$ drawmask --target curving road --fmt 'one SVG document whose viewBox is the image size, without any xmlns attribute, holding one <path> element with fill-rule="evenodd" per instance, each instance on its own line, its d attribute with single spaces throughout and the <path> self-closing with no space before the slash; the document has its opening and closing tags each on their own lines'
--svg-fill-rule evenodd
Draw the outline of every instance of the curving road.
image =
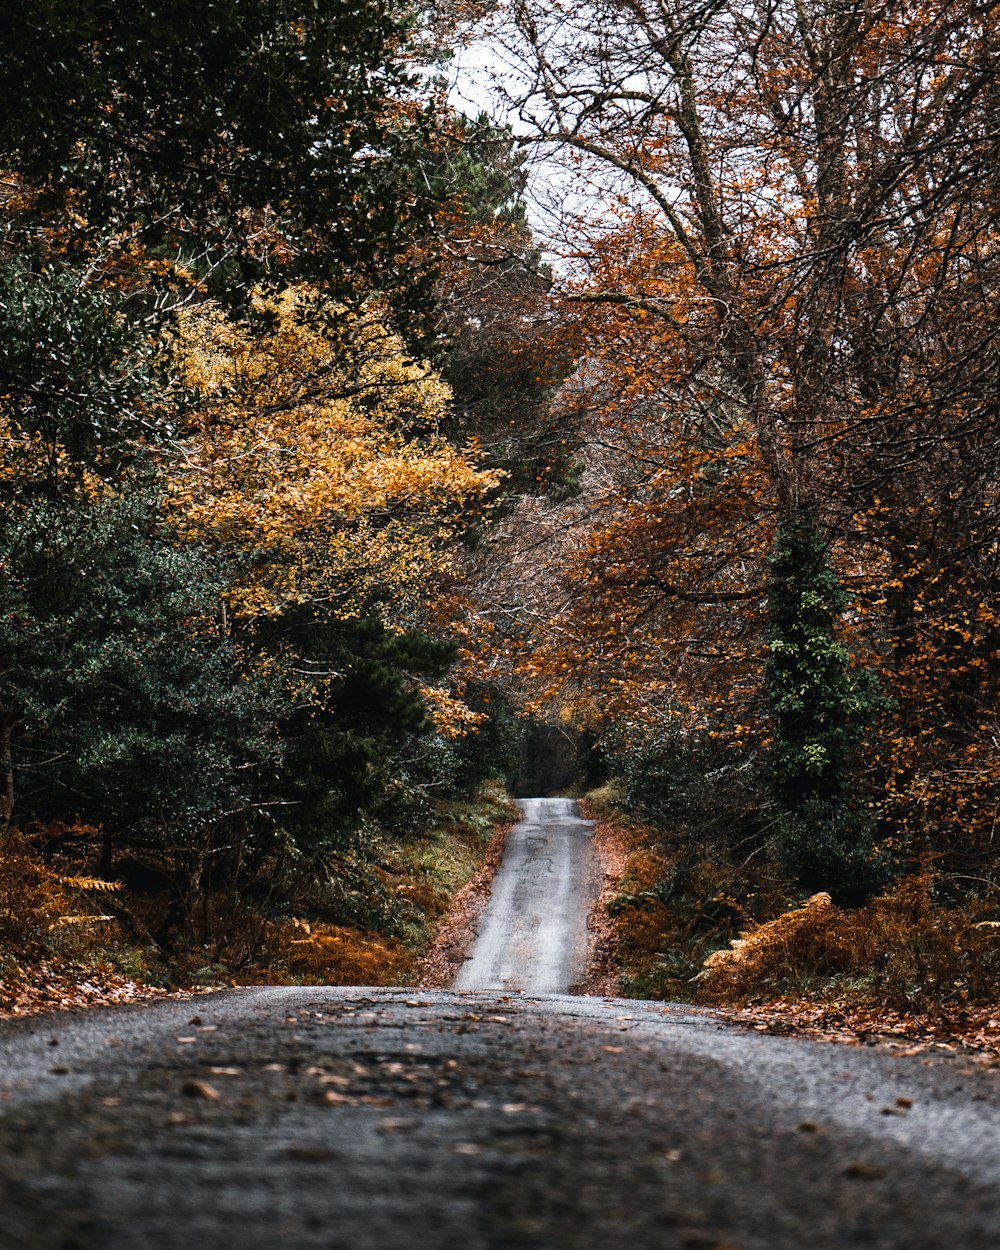
<svg viewBox="0 0 1000 1250">
<path fill-rule="evenodd" d="M 493 882 L 490 901 L 482 918 L 476 942 L 455 981 L 455 989 L 521 990 L 536 993 L 566 993 L 584 974 L 587 955 L 587 920 L 599 890 L 598 869 L 592 847 L 593 823 L 580 818 L 575 801 L 563 798 L 533 798 L 521 800 L 522 820 L 508 835 L 503 860 Z"/>
</svg>

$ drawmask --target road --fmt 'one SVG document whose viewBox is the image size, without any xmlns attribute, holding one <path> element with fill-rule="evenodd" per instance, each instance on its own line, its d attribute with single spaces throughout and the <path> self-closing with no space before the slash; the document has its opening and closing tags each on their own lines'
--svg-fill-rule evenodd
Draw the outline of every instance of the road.
<svg viewBox="0 0 1000 1250">
<path fill-rule="evenodd" d="M 509 834 L 502 863 L 493 881 L 491 897 L 470 956 L 454 981 L 457 989 L 523 990 L 535 993 L 566 993 L 585 972 L 587 949 L 587 918 L 599 891 L 598 867 L 591 843 L 593 824 L 580 818 L 574 801 L 562 798 L 534 798 L 521 800 L 523 820 Z"/>
<path fill-rule="evenodd" d="M 1000 1071 L 956 1053 L 910 1054 L 763 1035 L 737 1026 L 719 1013 L 671 1005 L 496 988 L 443 991 L 271 986 L 0 1024 L 0 1250 L 618 1250 L 994 1250 L 1000 1242 Z M 532 978 L 573 979 L 575 964 L 524 950 Z M 464 975 L 516 979 L 504 963 L 475 953 Z M 550 812 L 586 859 L 586 830 L 557 807 Z M 511 843 L 512 866 L 521 861 L 517 839 Z"/>
</svg>

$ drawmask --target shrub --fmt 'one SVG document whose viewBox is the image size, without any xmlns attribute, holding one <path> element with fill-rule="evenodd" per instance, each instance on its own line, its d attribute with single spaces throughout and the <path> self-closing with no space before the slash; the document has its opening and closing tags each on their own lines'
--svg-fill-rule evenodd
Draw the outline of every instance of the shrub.
<svg viewBox="0 0 1000 1250">
<path fill-rule="evenodd" d="M 890 893 L 874 899 L 864 908 L 842 909 L 833 904 L 828 893 L 815 894 L 805 904 L 757 927 L 731 943 L 731 948 L 708 956 L 700 979 L 699 1000 L 718 1003 L 750 1002 L 807 993 L 815 997 L 850 997 L 890 1009 L 936 1015 L 953 1013 L 969 1003 L 995 1000 L 1000 992 L 1000 920 L 997 900 L 967 897 L 959 904 L 943 905 L 935 900 L 943 881 L 927 869 L 902 880 Z"/>
</svg>

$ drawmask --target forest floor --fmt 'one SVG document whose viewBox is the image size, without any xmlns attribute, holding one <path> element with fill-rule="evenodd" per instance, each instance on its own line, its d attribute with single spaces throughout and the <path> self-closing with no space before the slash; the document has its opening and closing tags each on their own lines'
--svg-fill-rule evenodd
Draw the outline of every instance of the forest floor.
<svg viewBox="0 0 1000 1250">
<path fill-rule="evenodd" d="M 208 993 L 237 984 L 448 985 L 473 936 L 474 919 L 486 902 L 507 834 L 520 813 L 501 787 L 488 785 L 473 799 L 439 803 L 435 818 L 421 834 L 385 840 L 377 853 L 359 867 L 354 885 L 358 914 L 353 920 L 349 913 L 335 923 L 306 914 L 297 919 L 269 920 L 249 912 L 227 919 L 210 908 L 217 933 L 205 942 L 187 936 L 169 957 L 152 945 L 138 945 L 134 934 L 105 915 L 90 924 L 85 913 L 96 911 L 92 901 L 56 897 L 49 880 L 42 879 L 45 908 L 40 907 L 37 893 L 0 899 L 4 921 L 19 922 L 24 939 L 0 941 L 0 1018 L 161 998 L 168 994 L 184 998 Z M 163 901 L 126 894 L 115 894 L 111 903 L 134 919 L 151 920 Z M 73 906 L 70 924 L 62 908 Z"/>
</svg>

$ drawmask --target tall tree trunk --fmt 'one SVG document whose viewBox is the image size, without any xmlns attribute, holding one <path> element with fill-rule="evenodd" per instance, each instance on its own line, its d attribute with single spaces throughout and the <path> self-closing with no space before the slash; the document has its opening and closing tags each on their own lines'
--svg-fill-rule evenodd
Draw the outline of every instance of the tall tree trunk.
<svg viewBox="0 0 1000 1250">
<path fill-rule="evenodd" d="M 0 715 L 0 827 L 5 834 L 10 828 L 15 796 L 12 750 L 12 739 L 16 721 L 8 714 Z"/>
</svg>

